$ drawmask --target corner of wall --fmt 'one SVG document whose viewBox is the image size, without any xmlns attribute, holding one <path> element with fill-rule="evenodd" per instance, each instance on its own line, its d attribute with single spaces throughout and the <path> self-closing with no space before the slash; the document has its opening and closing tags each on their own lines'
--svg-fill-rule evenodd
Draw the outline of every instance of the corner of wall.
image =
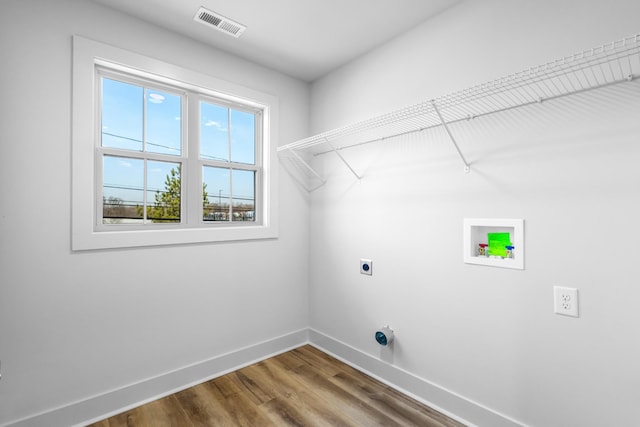
<svg viewBox="0 0 640 427">
<path fill-rule="evenodd" d="M 310 344 L 322 351 L 327 353 L 382 382 L 444 414 L 469 426 L 516 427 L 522 427 L 523 424 L 443 387 L 383 361 L 361 351 L 313 329 L 309 329 L 309 340 Z"/>
<path fill-rule="evenodd" d="M 1 427 L 47 427 L 82 426 L 114 415 L 217 377 L 308 343 L 308 329 L 302 329 L 279 337 L 243 348 L 170 372 L 139 382 L 35 415 L 5 424 Z"/>
</svg>

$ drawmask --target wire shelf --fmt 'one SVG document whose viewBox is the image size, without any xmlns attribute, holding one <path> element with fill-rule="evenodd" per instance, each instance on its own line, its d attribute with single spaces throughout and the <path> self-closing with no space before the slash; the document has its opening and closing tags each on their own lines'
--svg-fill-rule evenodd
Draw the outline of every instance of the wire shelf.
<svg viewBox="0 0 640 427">
<path fill-rule="evenodd" d="M 369 119 L 331 130 L 279 147 L 278 151 L 282 153 L 301 151 L 319 155 L 340 150 L 444 125 L 468 172 L 469 166 L 447 125 L 453 123 L 542 102 L 633 80 L 640 76 L 640 34 L 619 40 L 485 83 Z M 325 181 L 306 163 L 303 168 L 319 179 Z M 342 160 L 356 177 L 360 178 L 341 155 Z M 300 157 L 295 155 L 295 161 L 306 162 Z"/>
</svg>

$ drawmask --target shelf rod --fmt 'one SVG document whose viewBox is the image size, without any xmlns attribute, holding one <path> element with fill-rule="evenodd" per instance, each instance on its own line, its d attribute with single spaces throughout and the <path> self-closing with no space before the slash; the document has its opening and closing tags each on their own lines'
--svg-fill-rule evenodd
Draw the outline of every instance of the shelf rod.
<svg viewBox="0 0 640 427">
<path fill-rule="evenodd" d="M 449 121 L 448 124 L 464 122 L 487 116 L 537 104 L 548 101 L 554 100 L 573 95 L 579 94 L 606 87 L 637 80 L 639 76 L 630 74 L 623 78 L 595 86 L 588 87 L 545 97 L 540 97 L 530 101 L 524 101 L 518 104 L 511 105 L 497 109 L 484 112 L 475 113 Z M 370 139 L 353 144 L 336 147 L 335 150 L 338 151 L 378 142 L 397 137 L 407 135 L 442 126 L 442 122 L 432 125 L 428 125 L 406 131 L 391 134 L 378 138 Z M 333 149 L 316 152 L 312 155 L 316 156 L 324 155 L 335 151 Z"/>
<path fill-rule="evenodd" d="M 466 160 L 450 130 L 446 122 L 440 112 L 434 100 L 432 100 L 431 103 L 441 122 L 448 135 L 457 151 L 464 164 L 465 168 L 464 169 L 466 173 L 470 173 L 470 165 Z"/>
<path fill-rule="evenodd" d="M 358 182 L 362 179 L 361 178 L 350 165 L 341 154 L 330 141 L 326 138 L 325 137 L 325 142 L 328 144 L 332 151 L 336 153 L 336 154 L 347 167 L 356 178 L 357 178 Z"/>
</svg>

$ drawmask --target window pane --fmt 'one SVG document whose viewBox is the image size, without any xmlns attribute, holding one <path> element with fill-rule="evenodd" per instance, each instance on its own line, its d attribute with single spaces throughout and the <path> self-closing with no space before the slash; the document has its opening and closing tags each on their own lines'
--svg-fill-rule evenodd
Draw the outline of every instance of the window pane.
<svg viewBox="0 0 640 427">
<path fill-rule="evenodd" d="M 144 160 L 111 156 L 103 156 L 103 224 L 113 224 L 142 223 L 143 217 Z"/>
<path fill-rule="evenodd" d="M 114 148 L 142 151 L 143 115 L 143 89 L 138 86 L 109 79 L 102 77 L 101 131 L 102 146 Z"/>
<path fill-rule="evenodd" d="M 181 215 L 181 167 L 179 163 L 175 163 L 155 161 L 147 161 L 147 219 L 155 223 L 179 223 Z"/>
<path fill-rule="evenodd" d="M 205 159 L 224 161 L 229 161 L 229 146 L 228 139 L 229 129 L 228 108 L 222 107 L 217 105 L 201 102 L 200 105 L 200 158 Z"/>
<path fill-rule="evenodd" d="M 234 221 L 255 221 L 255 171 L 232 170 L 232 198 L 233 202 L 232 217 Z"/>
<path fill-rule="evenodd" d="M 203 221 L 229 221 L 229 211 L 230 203 L 229 199 L 230 191 L 230 169 L 211 167 L 204 166 L 203 169 L 203 177 L 204 191 L 206 191 L 206 202 L 203 211 Z"/>
<path fill-rule="evenodd" d="M 148 152 L 173 155 L 181 155 L 181 96 L 150 89 L 145 89 L 146 95 L 146 119 L 145 150 Z"/>
<path fill-rule="evenodd" d="M 232 110 L 231 111 L 231 162 L 250 164 L 255 164 L 255 114 Z"/>
</svg>

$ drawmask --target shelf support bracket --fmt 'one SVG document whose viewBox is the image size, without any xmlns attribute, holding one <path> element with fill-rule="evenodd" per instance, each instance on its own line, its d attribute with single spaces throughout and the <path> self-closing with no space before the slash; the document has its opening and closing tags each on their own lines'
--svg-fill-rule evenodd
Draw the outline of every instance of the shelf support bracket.
<svg viewBox="0 0 640 427">
<path fill-rule="evenodd" d="M 355 177 L 357 178 L 358 182 L 360 182 L 361 178 L 339 152 L 327 138 L 325 138 L 325 140 L 327 144 L 331 149 L 340 159 L 346 166 Z"/>
<path fill-rule="evenodd" d="M 325 184 L 326 184 L 326 180 L 307 163 L 295 150 L 291 149 L 289 151 L 309 172 L 319 180 L 321 181 L 321 184 L 311 189 L 308 189 L 308 191 L 312 191 L 320 187 Z"/>
<path fill-rule="evenodd" d="M 432 99 L 431 103 L 440 120 L 440 121 L 447 133 L 450 139 L 457 151 L 464 165 L 465 174 L 470 172 L 470 166 L 460 149 L 448 126 L 436 104 L 436 102 Z"/>
</svg>

